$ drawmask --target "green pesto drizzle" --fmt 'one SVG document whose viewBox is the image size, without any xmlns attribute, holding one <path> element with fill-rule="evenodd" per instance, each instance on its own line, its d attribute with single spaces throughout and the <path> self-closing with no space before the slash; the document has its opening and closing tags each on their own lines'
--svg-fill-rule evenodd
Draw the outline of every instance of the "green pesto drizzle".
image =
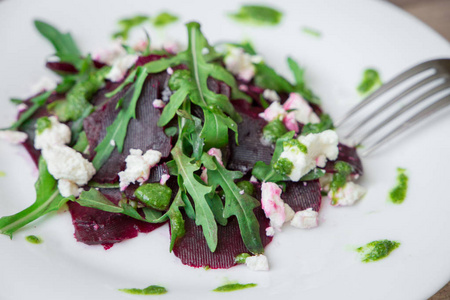
<svg viewBox="0 0 450 300">
<path fill-rule="evenodd" d="M 397 204 L 401 204 L 405 200 L 407 192 L 408 184 L 408 177 L 406 174 L 406 170 L 402 168 L 397 168 L 397 184 L 394 188 L 393 187 L 389 193 L 389 198 L 392 203 Z"/>
<path fill-rule="evenodd" d="M 263 133 L 264 139 L 265 139 L 271 143 L 275 143 L 277 139 L 287 133 L 287 130 L 283 122 L 278 119 L 275 119 L 267 124 L 263 129 Z"/>
<path fill-rule="evenodd" d="M 308 27 L 302 27 L 302 32 L 309 35 L 314 37 L 319 38 L 321 37 L 321 32 L 318 31 L 318 30 Z"/>
<path fill-rule="evenodd" d="M 255 5 L 242 5 L 238 12 L 234 13 L 229 13 L 228 16 L 237 22 L 244 23 L 248 25 L 259 26 L 271 26 L 278 25 L 282 18 L 283 14 L 279 11 L 273 8 L 265 6 Z"/>
<path fill-rule="evenodd" d="M 251 256 L 250 254 L 246 253 L 242 253 L 238 255 L 235 258 L 235 262 L 238 264 L 245 264 L 247 258 Z"/>
<path fill-rule="evenodd" d="M 363 77 L 360 83 L 357 88 L 358 93 L 362 96 L 365 96 L 373 91 L 382 85 L 382 82 L 379 74 L 377 70 L 373 69 L 366 69 L 363 74 Z"/>
<path fill-rule="evenodd" d="M 155 285 L 151 285 L 143 289 L 138 289 L 134 288 L 128 289 L 119 289 L 119 291 L 124 292 L 129 294 L 138 295 L 161 295 L 167 293 L 167 291 L 165 287 Z"/>
<path fill-rule="evenodd" d="M 6 175 L 6 173 L 2 171 L 0 171 L 0 177 L 5 177 Z"/>
<path fill-rule="evenodd" d="M 234 283 L 232 284 L 228 284 L 218 287 L 212 291 L 217 292 L 228 292 L 245 289 L 255 287 L 258 285 L 253 283 L 244 284 Z"/>
<path fill-rule="evenodd" d="M 36 123 L 36 129 L 38 133 L 38 134 L 42 134 L 43 131 L 48 128 L 51 128 L 52 124 L 48 117 L 42 117 L 38 119 Z"/>
<path fill-rule="evenodd" d="M 400 246 L 400 242 L 385 240 L 381 240 L 377 241 L 374 241 L 364 246 L 357 248 L 356 250 L 361 256 L 361 261 L 366 263 L 369 262 L 373 262 L 382 259 L 386 257 L 394 250 Z"/>
<path fill-rule="evenodd" d="M 34 235 L 30 235 L 25 238 L 29 243 L 36 244 L 40 244 L 44 241 L 42 239 Z"/>
</svg>

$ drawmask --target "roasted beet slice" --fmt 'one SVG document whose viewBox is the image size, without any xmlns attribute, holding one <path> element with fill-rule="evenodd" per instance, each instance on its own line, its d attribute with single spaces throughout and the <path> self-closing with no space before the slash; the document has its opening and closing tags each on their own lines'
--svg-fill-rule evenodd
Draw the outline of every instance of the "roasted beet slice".
<svg viewBox="0 0 450 300">
<path fill-rule="evenodd" d="M 214 269 L 223 268 L 229 268 L 235 265 L 235 257 L 242 253 L 249 253 L 242 240 L 237 219 L 234 217 L 229 218 L 227 226 L 218 225 L 218 246 L 214 253 L 210 251 L 205 240 L 201 226 L 197 226 L 194 220 L 184 216 L 186 233 L 184 237 L 179 240 L 174 247 L 173 252 L 180 259 L 183 264 L 193 267 L 209 267 Z M 265 230 L 269 225 L 269 220 L 265 217 L 264 213 L 260 207 L 253 210 L 260 224 L 260 234 L 264 248 L 273 239 L 265 235 Z"/>
<path fill-rule="evenodd" d="M 243 121 L 238 124 L 238 135 L 239 145 L 236 145 L 235 141 L 234 134 L 231 134 L 229 140 L 230 152 L 230 156 L 228 164 L 228 169 L 237 170 L 246 173 L 251 170 L 257 161 L 262 161 L 269 165 L 272 158 L 274 149 L 272 145 L 264 145 L 261 143 L 262 137 L 262 132 L 263 128 L 267 123 L 266 121 L 258 117 L 258 113 L 262 112 L 262 108 L 250 106 L 247 102 L 240 100 L 238 101 L 233 101 L 236 111 L 241 114 Z"/>
<path fill-rule="evenodd" d="M 153 224 L 136 220 L 130 217 L 120 214 L 106 212 L 82 206 L 73 202 L 69 202 L 69 208 L 72 218 L 72 222 L 75 228 L 75 236 L 78 241 L 90 245 L 95 245 L 100 244 L 104 245 L 106 249 L 110 248 L 113 244 L 128 239 L 136 237 L 139 232 L 148 233 L 159 227 L 163 224 Z M 163 164 L 152 168 L 148 182 L 159 182 L 163 174 L 168 174 L 168 170 L 167 165 Z M 117 189 L 100 189 L 100 192 L 104 195 L 111 201 L 116 204 L 122 199 L 122 193 Z M 127 188 L 124 195 L 129 199 L 136 200 L 133 194 L 138 185 L 134 185 Z M 173 197 L 177 191 L 173 190 Z"/>
<path fill-rule="evenodd" d="M 356 174 L 361 176 L 363 173 L 363 168 L 362 163 L 357 153 L 356 148 L 347 146 L 343 144 L 339 144 L 338 146 L 339 150 L 338 158 L 334 161 L 328 161 L 325 167 L 326 172 L 329 173 L 333 173 L 335 172 L 334 167 L 335 162 L 339 161 L 343 161 L 348 163 L 352 166 L 354 171 L 353 174 Z"/>
<path fill-rule="evenodd" d="M 286 182 L 286 190 L 282 193 L 281 198 L 296 212 L 310 208 L 318 212 L 320 208 L 322 198 L 321 193 L 321 189 L 320 184 L 318 180 L 312 180 L 314 181 L 296 182 Z"/>
<path fill-rule="evenodd" d="M 160 115 L 160 110 L 153 107 L 152 103 L 154 99 L 161 98 L 161 93 L 167 83 L 168 75 L 165 71 L 155 75 L 149 75 L 145 83 L 136 107 L 136 119 L 131 119 L 126 136 L 122 153 L 120 153 L 115 149 L 108 160 L 98 171 L 93 180 L 97 182 L 106 183 L 116 182 L 119 179 L 117 174 L 125 168 L 125 158 L 129 153 L 129 149 L 140 149 L 145 152 L 150 149 L 161 151 L 163 157 L 167 157 L 171 149 L 171 139 L 165 135 L 163 128 L 156 126 Z M 111 99 L 103 105 L 95 112 L 85 119 L 84 126 L 90 146 L 91 160 L 95 155 L 95 148 L 106 134 L 106 128 L 113 123 L 119 111 L 116 106 L 122 94 Z M 125 92 L 124 101 L 130 100 L 133 91 L 130 89 Z"/>
<path fill-rule="evenodd" d="M 78 73 L 78 71 L 72 64 L 64 62 L 47 62 L 46 65 L 47 68 L 57 73 L 64 74 L 74 74 Z"/>
</svg>

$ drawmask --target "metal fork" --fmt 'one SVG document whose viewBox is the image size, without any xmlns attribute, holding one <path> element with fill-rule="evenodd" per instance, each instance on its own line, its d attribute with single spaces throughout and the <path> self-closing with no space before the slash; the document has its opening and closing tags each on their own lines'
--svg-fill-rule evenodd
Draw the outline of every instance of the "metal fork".
<svg viewBox="0 0 450 300">
<path fill-rule="evenodd" d="M 401 92 L 380 107 L 371 112 L 350 129 L 343 139 L 353 139 L 354 145 L 359 145 L 377 132 L 385 126 L 418 104 L 443 91 L 450 88 L 450 59 L 437 59 L 422 63 L 411 68 L 402 73 L 383 85 L 354 107 L 338 120 L 334 125 L 341 128 L 343 124 L 356 117 L 361 110 L 368 105 L 406 81 L 424 72 L 432 72 L 429 70 L 434 70 L 433 74 L 427 76 L 412 86 Z M 393 129 L 373 143 L 369 145 L 365 145 L 361 155 L 365 156 L 372 152 L 409 128 L 442 109 L 450 104 L 450 95 L 445 95 L 441 98 L 417 113 Z M 380 122 L 368 128 L 367 124 L 373 119 L 392 106 L 418 90 L 437 80 L 441 81 L 442 83 L 422 93 L 389 115 Z M 365 132 L 357 136 L 356 133 L 364 130 Z"/>
</svg>

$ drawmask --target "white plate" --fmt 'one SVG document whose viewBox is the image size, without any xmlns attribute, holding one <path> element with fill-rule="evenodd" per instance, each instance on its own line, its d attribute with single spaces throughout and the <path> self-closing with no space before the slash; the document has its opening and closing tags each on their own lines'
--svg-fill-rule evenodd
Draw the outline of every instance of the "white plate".
<svg viewBox="0 0 450 300">
<path fill-rule="evenodd" d="M 421 299 L 431 296 L 450 279 L 450 202 L 448 198 L 449 143 L 450 118 L 440 117 L 405 135 L 385 149 L 364 160 L 366 173 L 362 181 L 369 191 L 364 200 L 354 207 L 336 208 L 324 203 L 321 213 L 321 224 L 317 229 L 306 231 L 287 229 L 277 235 L 266 251 L 271 267 L 270 272 L 253 272 L 242 266 L 226 270 L 211 270 L 195 269 L 182 265 L 177 258 L 168 252 L 169 235 L 167 226 L 116 245 L 106 252 L 100 247 L 90 247 L 75 241 L 69 213 L 48 216 L 18 232 L 12 241 L 6 236 L 0 236 L 0 299 L 124 299 L 133 297 L 117 291 L 118 288 L 146 287 L 151 284 L 160 284 L 169 290 L 163 299 L 220 299 L 226 297 L 261 299 L 277 297 L 311 299 Z M 0 91 L 1 97 L 0 128 L 13 122 L 15 109 L 8 101 L 9 96 L 26 96 L 29 85 L 48 72 L 44 68 L 44 58 L 52 52 L 50 45 L 39 36 L 33 27 L 32 20 L 38 17 L 56 25 L 63 30 L 70 30 L 83 50 L 90 51 L 103 47 L 110 42 L 109 36 L 115 29 L 116 19 L 138 13 L 153 14 L 165 9 L 180 15 L 182 21 L 199 20 L 207 37 L 213 42 L 223 40 L 238 41 L 249 37 L 267 61 L 289 77 L 285 59 L 288 54 L 298 59 L 307 69 L 307 79 L 323 100 L 325 109 L 336 118 L 358 100 L 355 89 L 364 68 L 373 66 L 380 70 L 383 79 L 387 80 L 405 68 L 428 59 L 450 56 L 450 45 L 429 28 L 398 9 L 384 2 L 355 0 L 335 1 L 277 1 L 275 5 L 285 12 L 285 17 L 281 26 L 272 28 L 243 28 L 225 17 L 225 12 L 236 10 L 241 1 L 137 1 L 70 1 L 25 1 L 1 1 L 0 6 Z M 36 178 L 36 171 L 23 149 L 2 143 L 0 150 L 0 169 L 8 175 L 0 179 L 0 215 L 13 214 L 34 202 L 33 184 Z M 376 263 L 362 264 L 351 247 L 379 239 L 399 240 L 402 245 L 387 258 Z M 387 192 L 395 182 L 396 166 L 406 167 L 410 174 L 410 187 L 405 204 L 395 206 L 386 202 Z M 225 294 L 212 293 L 212 289 L 228 281 L 259 284 L 256 288 Z M 166 33 L 174 40 L 186 41 L 185 29 L 180 22 Z M 299 29 L 303 26 L 315 28 L 324 33 L 320 39 L 303 34 Z M 30 234 L 40 235 L 46 241 L 40 245 L 29 244 L 23 238 Z"/>
</svg>

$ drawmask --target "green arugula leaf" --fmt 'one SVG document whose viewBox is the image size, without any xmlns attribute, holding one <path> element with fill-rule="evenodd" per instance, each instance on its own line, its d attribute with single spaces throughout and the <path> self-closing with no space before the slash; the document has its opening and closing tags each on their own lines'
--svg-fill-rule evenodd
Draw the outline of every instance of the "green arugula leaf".
<svg viewBox="0 0 450 300">
<path fill-rule="evenodd" d="M 30 100 L 33 105 L 29 108 L 23 113 L 22 113 L 20 117 L 16 122 L 11 125 L 10 129 L 15 130 L 16 130 L 26 121 L 41 107 L 45 104 L 52 92 L 51 91 L 47 91 L 35 97 Z"/>
<path fill-rule="evenodd" d="M 169 251 L 172 251 L 175 244 L 180 238 L 184 236 L 185 232 L 185 222 L 179 209 L 180 207 L 184 207 L 185 205 L 184 201 L 182 200 L 181 195 L 183 193 L 180 189 L 166 214 L 170 220 L 171 236 L 171 241 Z"/>
<path fill-rule="evenodd" d="M 49 24 L 42 21 L 36 20 L 34 23 L 36 28 L 54 47 L 57 55 L 62 61 L 72 63 L 75 65 L 79 64 L 80 60 L 82 60 L 80 51 L 77 46 L 70 33 L 63 34 L 54 27 Z"/>
<path fill-rule="evenodd" d="M 260 64 L 255 64 L 256 72 L 254 79 L 256 85 L 265 89 L 274 90 L 278 92 L 284 92 L 289 93 L 295 90 L 293 86 L 284 78 L 281 75 L 277 74 L 275 70 L 264 63 L 258 63 Z"/>
<path fill-rule="evenodd" d="M 176 16 L 170 13 L 166 12 L 162 12 L 152 19 L 152 25 L 156 27 L 164 27 L 177 21 L 178 21 L 179 18 Z"/>
<path fill-rule="evenodd" d="M 116 89 L 111 92 L 105 94 L 106 97 L 109 98 L 113 97 L 115 95 L 121 91 L 129 84 L 133 83 L 135 80 L 136 75 L 137 71 L 137 68 L 133 69 L 133 71 L 132 69 L 127 77 Z"/>
<path fill-rule="evenodd" d="M 273 8 L 267 6 L 257 5 L 243 5 L 237 13 L 231 13 L 227 15 L 236 21 L 250 25 L 263 26 L 271 26 L 278 25 L 281 21 L 283 14 L 279 11 Z"/>
<path fill-rule="evenodd" d="M 218 224 L 223 225 L 221 226 L 226 226 L 228 222 L 228 219 L 224 217 L 223 212 L 224 214 L 224 206 L 222 201 L 219 195 L 215 193 L 209 195 L 207 195 L 208 203 L 209 204 L 211 209 Z"/>
<path fill-rule="evenodd" d="M 225 194 L 225 206 L 223 214 L 223 218 L 228 218 L 233 215 L 237 217 L 243 241 L 248 250 L 254 253 L 263 253 L 264 250 L 261 241 L 259 230 L 259 223 L 253 211 L 253 209 L 259 206 L 260 202 L 246 193 L 242 194 L 240 193 L 241 189 L 235 184 L 234 180 L 242 178 L 242 173 L 237 171 L 230 171 L 226 169 L 214 158 L 216 166 L 216 170 L 208 170 L 208 182 L 214 186 L 221 186 Z"/>
<path fill-rule="evenodd" d="M 325 130 L 334 129 L 333 121 L 332 121 L 331 117 L 327 114 L 322 114 L 320 117 L 320 123 L 309 123 L 303 126 L 302 130 L 301 135 L 306 135 L 312 133 L 319 133 L 325 131 Z"/>
<path fill-rule="evenodd" d="M 46 161 L 41 157 L 39 161 L 39 177 L 35 185 L 36 193 L 36 201 L 29 207 L 13 215 L 0 218 L 0 233 L 10 236 L 12 238 L 13 233 L 24 226 L 46 214 L 57 210 L 69 200 L 61 196 L 57 186 L 57 182 L 48 171 Z"/>
<path fill-rule="evenodd" d="M 121 30 L 113 34 L 113 38 L 115 39 L 117 38 L 121 38 L 125 41 L 128 39 L 129 33 L 132 29 L 150 20 L 150 17 L 142 15 L 138 15 L 130 18 L 121 19 L 118 23 L 121 28 Z"/>
<path fill-rule="evenodd" d="M 196 224 L 202 226 L 203 231 L 206 241 L 211 252 L 214 252 L 217 246 L 218 239 L 217 234 L 217 225 L 212 211 L 206 199 L 206 195 L 210 194 L 213 190 L 211 186 L 206 186 L 199 182 L 194 175 L 195 171 L 199 170 L 200 166 L 192 163 L 192 159 L 185 155 L 182 150 L 181 144 L 179 141 L 172 150 L 172 155 L 177 165 L 179 175 L 183 181 L 183 185 L 180 185 L 180 189 L 182 188 L 187 191 L 194 201 L 196 213 Z"/>
<path fill-rule="evenodd" d="M 133 95 L 130 101 L 124 104 L 121 110 L 112 124 L 107 129 L 107 134 L 100 144 L 95 149 L 96 153 L 97 153 L 92 162 L 94 166 L 97 170 L 104 164 L 116 146 L 119 152 L 122 152 L 129 122 L 132 118 L 136 118 L 136 106 L 142 90 L 143 86 L 148 74 L 144 68 L 138 67 L 137 75 L 137 79 L 134 85 Z M 115 142 L 112 146 L 111 140 Z"/>
<path fill-rule="evenodd" d="M 304 69 L 299 66 L 297 62 L 293 59 L 289 57 L 287 60 L 288 64 L 288 65 L 294 76 L 295 81 L 296 83 L 294 87 L 294 91 L 300 94 L 306 100 L 311 103 L 315 104 L 320 105 L 320 101 L 319 97 L 314 94 L 311 89 L 308 88 L 304 80 Z"/>
</svg>

